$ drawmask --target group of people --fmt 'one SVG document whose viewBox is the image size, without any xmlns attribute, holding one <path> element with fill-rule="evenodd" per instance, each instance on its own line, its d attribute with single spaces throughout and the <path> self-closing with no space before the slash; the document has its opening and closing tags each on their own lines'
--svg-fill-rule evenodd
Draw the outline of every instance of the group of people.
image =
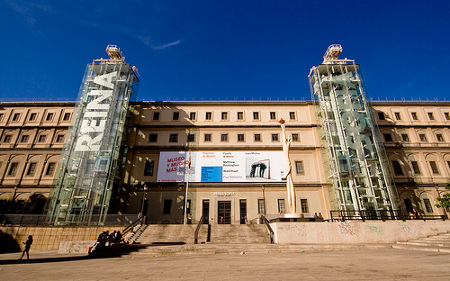
<svg viewBox="0 0 450 281">
<path fill-rule="evenodd" d="M 321 213 L 319 211 L 319 214 L 315 213 L 314 216 L 314 218 L 318 218 L 323 219 L 323 217 Z"/>
<path fill-rule="evenodd" d="M 120 231 L 114 231 L 110 234 L 109 231 L 105 231 L 101 233 L 98 236 L 97 240 L 93 246 L 88 248 L 88 253 L 91 254 L 95 251 L 102 251 L 106 249 L 111 249 L 115 250 L 119 247 L 120 243 L 124 241 L 123 237 Z"/>
</svg>

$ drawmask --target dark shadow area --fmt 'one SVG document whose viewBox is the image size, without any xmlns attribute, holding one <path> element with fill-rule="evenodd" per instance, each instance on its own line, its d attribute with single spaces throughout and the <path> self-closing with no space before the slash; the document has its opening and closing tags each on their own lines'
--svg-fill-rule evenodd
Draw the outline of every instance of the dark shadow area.
<svg viewBox="0 0 450 281">
<path fill-rule="evenodd" d="M 139 251 L 140 249 L 147 248 L 147 245 L 123 245 L 115 252 L 105 252 L 100 254 L 92 255 L 63 256 L 44 258 L 33 258 L 33 251 L 30 251 L 30 256 L 31 256 L 30 260 L 24 259 L 19 261 L 20 254 L 17 255 L 17 259 L 0 259 L 0 264 L 10 264 L 45 263 L 53 263 L 62 262 L 83 260 L 92 259 L 115 258 L 120 257 L 124 255 L 127 255 L 133 252 Z"/>
<path fill-rule="evenodd" d="M 21 250 L 18 244 L 12 236 L 8 234 L 1 231 L 0 232 L 0 254 L 7 253 L 20 252 Z"/>
</svg>

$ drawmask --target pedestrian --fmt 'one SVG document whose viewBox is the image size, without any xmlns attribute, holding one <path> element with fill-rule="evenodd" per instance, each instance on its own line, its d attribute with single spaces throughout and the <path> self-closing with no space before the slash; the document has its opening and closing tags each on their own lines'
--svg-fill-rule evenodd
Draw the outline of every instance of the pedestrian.
<svg viewBox="0 0 450 281">
<path fill-rule="evenodd" d="M 25 253 L 27 254 L 27 258 L 29 261 L 29 251 L 31 246 L 33 242 L 33 238 L 32 235 L 29 235 L 27 241 L 22 243 L 25 244 L 25 248 L 20 259 L 18 260 L 22 260 L 23 257 Z"/>
</svg>

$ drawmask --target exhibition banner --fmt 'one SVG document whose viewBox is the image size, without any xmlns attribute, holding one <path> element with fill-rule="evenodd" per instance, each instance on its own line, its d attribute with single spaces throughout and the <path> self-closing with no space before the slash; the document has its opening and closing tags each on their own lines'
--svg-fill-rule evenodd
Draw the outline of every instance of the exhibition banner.
<svg viewBox="0 0 450 281">
<path fill-rule="evenodd" d="M 186 182 L 189 175 L 189 182 L 278 182 L 285 181 L 284 160 L 284 153 L 281 151 L 254 151 L 250 152 L 240 151 L 199 151 L 191 152 L 190 161 L 190 168 L 188 168 L 189 164 L 189 151 L 180 151 L 178 152 L 168 151 L 160 153 L 157 182 Z"/>
</svg>

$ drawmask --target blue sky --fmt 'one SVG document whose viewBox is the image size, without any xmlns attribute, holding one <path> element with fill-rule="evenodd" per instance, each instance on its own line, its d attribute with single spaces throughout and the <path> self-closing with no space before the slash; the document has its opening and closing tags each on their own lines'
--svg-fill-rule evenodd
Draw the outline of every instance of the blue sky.
<svg viewBox="0 0 450 281">
<path fill-rule="evenodd" d="M 311 67 L 321 63 L 323 54 L 329 45 L 335 43 L 342 44 L 344 51 L 341 56 L 356 60 L 361 65 L 369 95 L 375 100 L 449 99 L 447 92 L 449 77 L 446 67 L 450 62 L 450 1 L 364 1 L 242 0 L 238 1 L 192 0 L 139 1 L 135 0 L 85 1 L 22 1 L 0 0 L 0 44 L 2 53 L 0 63 L 0 100 L 76 100 L 86 65 L 94 59 L 107 56 L 105 49 L 108 44 L 117 44 L 123 52 L 127 62 L 139 68 L 140 78 L 138 100 L 277 100 L 311 100 L 307 76 Z"/>
</svg>

